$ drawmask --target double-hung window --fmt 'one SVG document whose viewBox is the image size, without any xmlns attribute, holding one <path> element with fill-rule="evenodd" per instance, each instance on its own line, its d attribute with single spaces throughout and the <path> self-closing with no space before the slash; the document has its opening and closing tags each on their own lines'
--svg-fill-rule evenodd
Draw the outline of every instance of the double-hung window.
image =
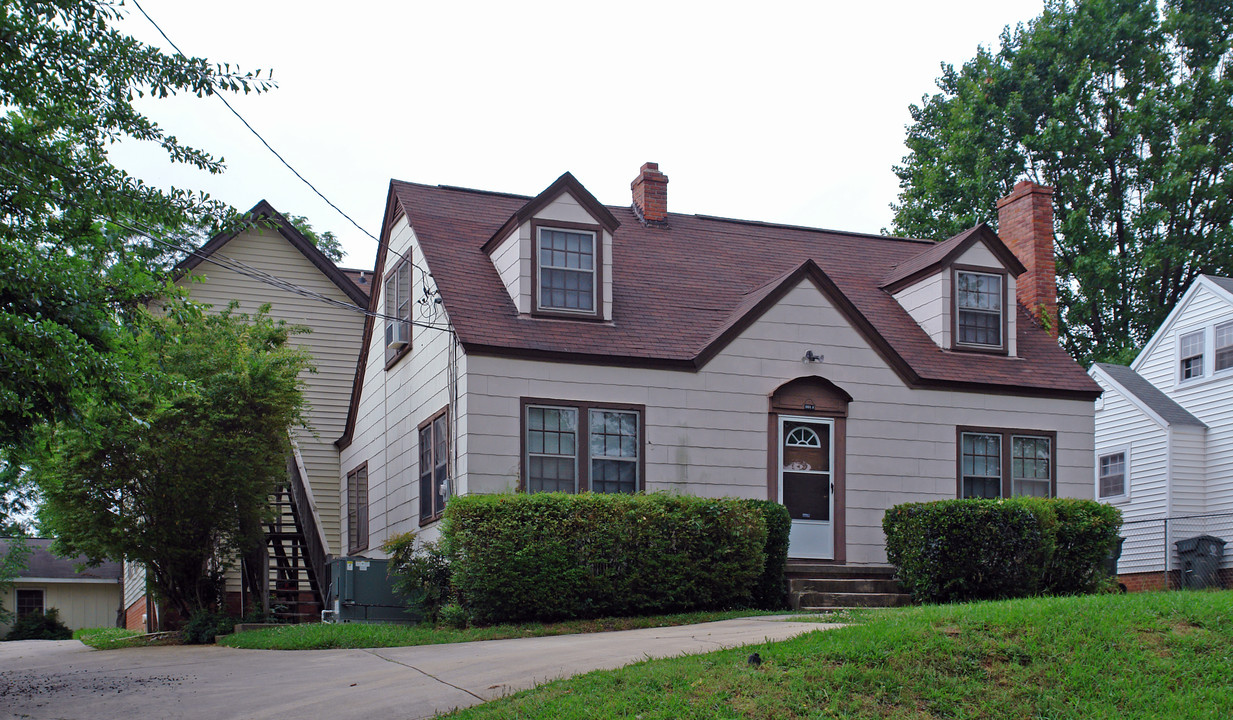
<svg viewBox="0 0 1233 720">
<path fill-rule="evenodd" d="M 410 262 L 403 261 L 387 275 L 384 284 L 385 345 L 387 366 L 409 351 L 411 346 L 412 267 Z"/>
<path fill-rule="evenodd" d="M 1181 335 L 1179 339 L 1180 371 L 1181 380 L 1193 379 L 1202 377 L 1204 373 L 1203 362 L 1205 334 L 1202 330 Z"/>
<path fill-rule="evenodd" d="M 599 250 L 596 231 L 545 226 L 537 227 L 536 252 L 537 287 L 536 310 L 543 311 L 595 316 L 598 303 L 598 266 Z"/>
<path fill-rule="evenodd" d="M 1117 452 L 1100 455 L 1098 459 L 1098 498 L 1103 499 L 1127 496 L 1126 487 L 1127 466 L 1125 450 Z"/>
<path fill-rule="evenodd" d="M 1050 497 L 1054 494 L 1055 466 L 1054 453 L 1055 437 L 1053 433 L 979 428 L 961 428 L 959 432 L 959 496 L 963 498 L 994 498 L 1018 496 Z"/>
<path fill-rule="evenodd" d="M 347 518 L 348 552 L 354 553 L 368 548 L 369 515 L 367 463 L 364 463 L 347 474 Z"/>
<path fill-rule="evenodd" d="M 1004 347 L 1003 329 L 1004 325 L 1004 279 L 1002 275 L 958 270 L 955 275 L 956 346 L 977 348 L 1000 349 Z"/>
<path fill-rule="evenodd" d="M 1214 357 L 1214 371 L 1219 372 L 1233 368 L 1233 321 L 1214 326 L 1214 342 L 1215 346 Z"/>
<path fill-rule="evenodd" d="M 643 445 L 642 408 L 580 403 L 539 402 L 524 402 L 523 419 L 524 447 L 524 489 L 529 492 L 581 492 L 634 493 L 642 488 Z"/>
<path fill-rule="evenodd" d="M 420 518 L 421 524 L 431 522 L 441 517 L 449 491 L 449 453 L 448 408 L 445 408 L 419 427 L 419 490 Z"/>
</svg>

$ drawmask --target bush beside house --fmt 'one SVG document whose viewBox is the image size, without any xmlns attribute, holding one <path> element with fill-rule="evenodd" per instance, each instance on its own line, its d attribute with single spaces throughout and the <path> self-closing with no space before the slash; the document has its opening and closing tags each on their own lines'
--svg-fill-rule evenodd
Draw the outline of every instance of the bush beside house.
<svg viewBox="0 0 1233 720">
<path fill-rule="evenodd" d="M 883 522 L 889 562 L 896 566 L 901 584 L 920 602 L 941 602 L 1019 597 L 1041 594 L 1070 594 L 1095 591 L 1107 578 L 1100 568 L 1115 542 L 1122 521 L 1118 509 L 1089 500 L 1026 498 L 1003 500 L 953 500 L 897 505 L 886 512 Z"/>
<path fill-rule="evenodd" d="M 471 621 L 484 623 L 649 614 L 749 606 L 755 599 L 775 596 L 762 586 L 773 569 L 767 564 L 767 519 L 774 511 L 744 501 L 654 494 L 644 496 L 543 493 L 527 495 L 477 495 L 455 498 L 447 507 L 444 540 L 452 560 L 452 587 Z"/>
</svg>

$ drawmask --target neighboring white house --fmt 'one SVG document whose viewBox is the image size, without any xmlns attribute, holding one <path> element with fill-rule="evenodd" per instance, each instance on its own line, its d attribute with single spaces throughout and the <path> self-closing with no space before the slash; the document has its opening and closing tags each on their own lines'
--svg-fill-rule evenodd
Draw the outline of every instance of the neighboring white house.
<svg viewBox="0 0 1233 720">
<path fill-rule="evenodd" d="M 1127 538 L 1118 571 L 1125 575 L 1144 575 L 1135 586 L 1154 586 L 1164 582 L 1160 572 L 1179 568 L 1174 542 L 1205 533 L 1233 543 L 1233 279 L 1199 275 L 1130 367 L 1098 363 L 1089 372 L 1105 391 L 1097 403 L 1094 489 L 1098 498 L 1121 508 L 1126 522 L 1124 534 Z"/>
<path fill-rule="evenodd" d="M 604 207 L 568 172 L 536 197 L 392 181 L 376 264 L 377 286 L 363 332 L 359 368 L 340 448 L 346 553 L 372 553 L 390 534 L 415 529 L 431 538 L 450 495 L 518 491 L 668 492 L 781 500 L 792 517 L 791 557 L 860 567 L 886 564 L 881 519 L 886 509 L 901 502 L 1021 494 L 1092 498 L 1093 403 L 1101 391 L 1033 315 L 1056 315 L 1050 189 L 1023 182 L 999 205 L 1001 238 L 983 225 L 941 243 L 667 212 L 666 177 L 648 162 L 634 181 L 632 205 Z"/>
<path fill-rule="evenodd" d="M 71 629 L 117 626 L 120 622 L 122 602 L 121 565 L 115 562 L 106 562 L 96 567 L 77 570 L 85 561 L 85 557 L 61 558 L 51 553 L 49 548 L 54 540 L 47 538 L 31 538 L 24 542 L 30 550 L 25 567 L 13 584 L 0 595 L 0 604 L 20 617 L 29 614 L 42 614 L 53 607 L 59 611 L 59 620 Z M 9 540 L 0 539 L 0 557 L 7 553 Z M 9 632 L 10 625 L 0 622 L 0 640 Z"/>
</svg>

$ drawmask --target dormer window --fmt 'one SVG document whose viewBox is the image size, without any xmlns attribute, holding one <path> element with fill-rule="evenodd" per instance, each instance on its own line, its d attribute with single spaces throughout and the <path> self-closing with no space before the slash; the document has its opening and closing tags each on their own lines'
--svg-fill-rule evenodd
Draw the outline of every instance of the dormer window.
<svg viewBox="0 0 1233 720">
<path fill-rule="evenodd" d="M 1004 275 L 964 270 L 955 270 L 955 347 L 999 351 L 1005 348 L 1004 328 L 1005 324 L 1005 296 L 1006 286 Z"/>
<path fill-rule="evenodd" d="M 600 285 L 597 258 L 601 256 L 598 227 L 594 229 L 554 224 L 537 225 L 535 229 L 536 247 L 536 311 L 551 314 L 582 315 L 596 316 L 598 302 L 597 291 Z"/>
</svg>

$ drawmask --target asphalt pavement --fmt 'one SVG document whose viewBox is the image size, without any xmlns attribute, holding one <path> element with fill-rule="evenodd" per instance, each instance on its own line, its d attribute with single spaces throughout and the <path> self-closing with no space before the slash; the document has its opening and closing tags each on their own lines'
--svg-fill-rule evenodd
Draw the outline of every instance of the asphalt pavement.
<svg viewBox="0 0 1233 720">
<path fill-rule="evenodd" d="M 242 650 L 216 646 L 174 646 L 95 651 L 74 640 L 0 642 L 0 717 L 66 720 L 161 718 L 189 720 L 253 719 L 297 717 L 334 720 L 432 717 L 438 713 L 487 701 L 552 680 L 600 669 L 612 669 L 650 658 L 668 657 L 785 639 L 802 633 L 836 627 L 777 615 L 682 626 L 587 634 L 378 649 L 297 651 Z"/>
</svg>

